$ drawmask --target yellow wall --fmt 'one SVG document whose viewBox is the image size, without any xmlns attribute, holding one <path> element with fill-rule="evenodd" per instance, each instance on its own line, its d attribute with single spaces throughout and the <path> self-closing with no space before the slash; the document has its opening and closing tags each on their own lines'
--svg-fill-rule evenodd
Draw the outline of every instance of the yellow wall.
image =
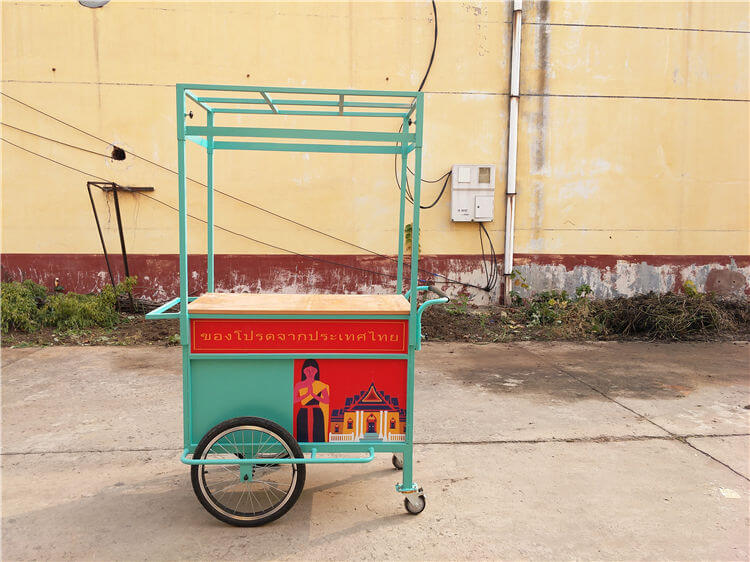
<svg viewBox="0 0 750 562">
<path fill-rule="evenodd" d="M 747 3 L 696 3 L 524 2 L 521 93 L 520 106 L 516 251 L 522 254 L 571 254 L 748 255 L 748 192 L 750 27 Z M 73 2 L 2 2 L 2 91 L 80 128 L 174 170 L 176 166 L 174 82 L 379 89 L 416 89 L 433 46 L 430 2 L 315 2 L 191 3 L 113 1 L 102 9 L 89 9 Z M 508 2 L 438 2 L 439 39 L 435 62 L 425 87 L 425 177 L 440 177 L 453 163 L 497 163 L 496 220 L 488 226 L 498 248 L 502 248 L 511 6 Z M 395 251 L 397 197 L 391 157 L 232 153 L 216 157 L 216 187 L 379 252 Z M 9 253 L 96 253 L 100 250 L 85 189 L 86 177 L 2 143 L 2 251 Z M 2 137 L 67 164 L 123 184 L 156 186 L 155 197 L 176 204 L 176 176 L 132 156 L 118 163 L 3 127 Z M 217 223 L 260 239 L 308 254 L 358 253 L 351 248 L 217 196 Z M 177 249 L 176 213 L 141 197 L 123 196 L 128 250 L 133 253 L 175 253 Z M 423 216 L 422 251 L 435 254 L 478 254 L 476 225 L 450 223 L 449 196 Z M 108 146 L 2 96 L 2 122 L 101 152 L 108 152 Z M 217 253 L 274 253 L 270 249 L 222 232 L 217 235 Z M 204 159 L 197 147 L 188 148 L 189 176 L 205 180 Z M 191 250 L 202 250 L 203 226 L 190 222 Z M 190 183 L 189 194 L 197 214 L 203 214 L 202 188 Z M 108 241 L 116 242 L 113 219 L 108 221 Z M 430 201 L 440 186 L 432 183 L 424 191 Z M 105 195 L 96 193 L 98 205 L 106 210 Z"/>
</svg>

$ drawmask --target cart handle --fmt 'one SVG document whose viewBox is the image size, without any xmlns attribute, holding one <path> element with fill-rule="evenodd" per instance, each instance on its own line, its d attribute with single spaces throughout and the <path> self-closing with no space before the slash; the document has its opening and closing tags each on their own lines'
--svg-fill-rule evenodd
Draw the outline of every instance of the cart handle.
<svg viewBox="0 0 750 562">
<path fill-rule="evenodd" d="M 179 318 L 179 312 L 170 313 L 166 311 L 174 307 L 181 302 L 179 297 L 173 299 L 162 305 L 150 312 L 145 315 L 146 319 L 168 319 Z"/>
<path fill-rule="evenodd" d="M 145 318 L 150 320 L 157 319 L 175 319 L 179 318 L 180 314 L 179 312 L 166 312 L 179 304 L 181 299 L 178 297 L 167 302 L 145 315 Z M 191 302 L 198 297 L 189 297 L 187 302 Z"/>
<path fill-rule="evenodd" d="M 423 336 L 422 333 L 422 314 L 426 308 L 435 304 L 443 304 L 449 302 L 450 298 L 442 291 L 436 287 L 431 285 L 432 286 L 417 287 L 417 290 L 428 290 L 438 295 L 441 298 L 427 300 L 418 307 L 417 314 L 417 328 L 416 332 L 418 335 L 417 340 L 415 343 L 415 349 L 420 350 Z"/>
<path fill-rule="evenodd" d="M 417 291 L 430 291 L 434 293 L 443 298 L 450 299 L 444 292 L 433 285 L 427 286 L 417 286 Z M 411 288 L 404 295 L 407 300 L 409 300 L 411 293 Z"/>
<path fill-rule="evenodd" d="M 311 464 L 368 463 L 375 459 L 375 452 L 373 447 L 369 447 L 369 457 L 329 458 L 321 458 L 317 457 L 317 448 L 312 448 L 310 458 L 270 458 L 248 459 L 194 459 L 188 458 L 189 448 L 185 448 L 180 461 L 184 464 L 193 465 L 237 465 L 250 464 L 254 465 L 271 464 Z"/>
</svg>

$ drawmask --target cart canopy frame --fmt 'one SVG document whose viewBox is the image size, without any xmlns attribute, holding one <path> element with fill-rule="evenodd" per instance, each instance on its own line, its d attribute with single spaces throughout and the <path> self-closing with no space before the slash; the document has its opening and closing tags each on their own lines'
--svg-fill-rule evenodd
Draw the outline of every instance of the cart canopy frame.
<svg viewBox="0 0 750 562">
<path fill-rule="evenodd" d="M 180 297 L 172 302 L 170 308 L 181 302 L 179 312 L 168 316 L 179 317 L 182 342 L 189 341 L 188 286 L 186 167 L 185 142 L 190 141 L 206 149 L 207 161 L 207 292 L 215 292 L 214 262 L 214 150 L 231 150 L 355 154 L 401 154 L 401 180 L 397 253 L 397 291 L 410 300 L 410 319 L 417 320 L 419 229 L 423 128 L 423 93 L 418 91 L 392 91 L 272 87 L 181 83 L 176 85 L 178 160 L 180 274 Z M 307 129 L 276 127 L 240 127 L 215 124 L 217 114 L 278 115 L 305 117 L 389 118 L 400 123 L 400 130 L 374 131 L 331 129 Z M 410 152 L 414 152 L 414 175 L 410 275 L 408 291 L 404 291 L 404 261 L 407 161 Z M 186 119 L 193 114 L 186 112 L 193 104 L 206 113 L 206 126 L 187 125 Z M 415 322 L 410 322 L 410 343 L 418 336 Z M 283 142 L 290 139 L 297 141 L 326 141 L 322 142 Z M 166 306 L 160 316 L 165 318 Z"/>
</svg>

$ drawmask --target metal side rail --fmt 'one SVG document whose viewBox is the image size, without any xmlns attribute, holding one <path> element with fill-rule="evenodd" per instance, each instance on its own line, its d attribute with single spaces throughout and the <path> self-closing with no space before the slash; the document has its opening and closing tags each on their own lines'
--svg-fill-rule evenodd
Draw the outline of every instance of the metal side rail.
<svg viewBox="0 0 750 562">
<path fill-rule="evenodd" d="M 145 315 L 145 318 L 150 320 L 159 319 L 178 319 L 181 313 L 177 312 L 166 312 L 181 303 L 181 298 L 177 297 L 167 302 Z M 187 302 L 191 302 L 198 297 L 189 297 Z"/>
<path fill-rule="evenodd" d="M 330 457 L 322 458 L 317 457 L 317 449 L 313 448 L 310 457 L 294 458 L 275 458 L 225 459 L 200 459 L 188 458 L 189 452 L 189 448 L 184 449 L 181 459 L 182 464 L 195 465 L 256 465 L 271 464 L 275 465 L 280 464 L 345 464 L 368 463 L 375 459 L 375 453 L 374 448 L 369 447 L 369 456 L 365 457 L 333 458 Z"/>
</svg>

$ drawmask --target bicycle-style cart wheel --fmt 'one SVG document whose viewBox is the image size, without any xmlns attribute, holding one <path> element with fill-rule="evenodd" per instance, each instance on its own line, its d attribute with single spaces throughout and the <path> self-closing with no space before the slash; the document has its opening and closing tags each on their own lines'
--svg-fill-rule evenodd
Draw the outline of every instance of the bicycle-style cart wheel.
<svg viewBox="0 0 750 562">
<path fill-rule="evenodd" d="M 208 464 L 192 465 L 191 476 L 194 492 L 206 510 L 219 520 L 238 526 L 259 526 L 279 518 L 289 510 L 297 500 L 304 486 L 306 472 L 304 464 L 279 463 L 259 464 Z M 239 459 L 263 459 L 302 458 L 303 454 L 295 439 L 281 426 L 269 420 L 255 417 L 241 417 L 222 422 L 207 433 L 195 449 L 193 459 L 235 461 Z"/>
</svg>

